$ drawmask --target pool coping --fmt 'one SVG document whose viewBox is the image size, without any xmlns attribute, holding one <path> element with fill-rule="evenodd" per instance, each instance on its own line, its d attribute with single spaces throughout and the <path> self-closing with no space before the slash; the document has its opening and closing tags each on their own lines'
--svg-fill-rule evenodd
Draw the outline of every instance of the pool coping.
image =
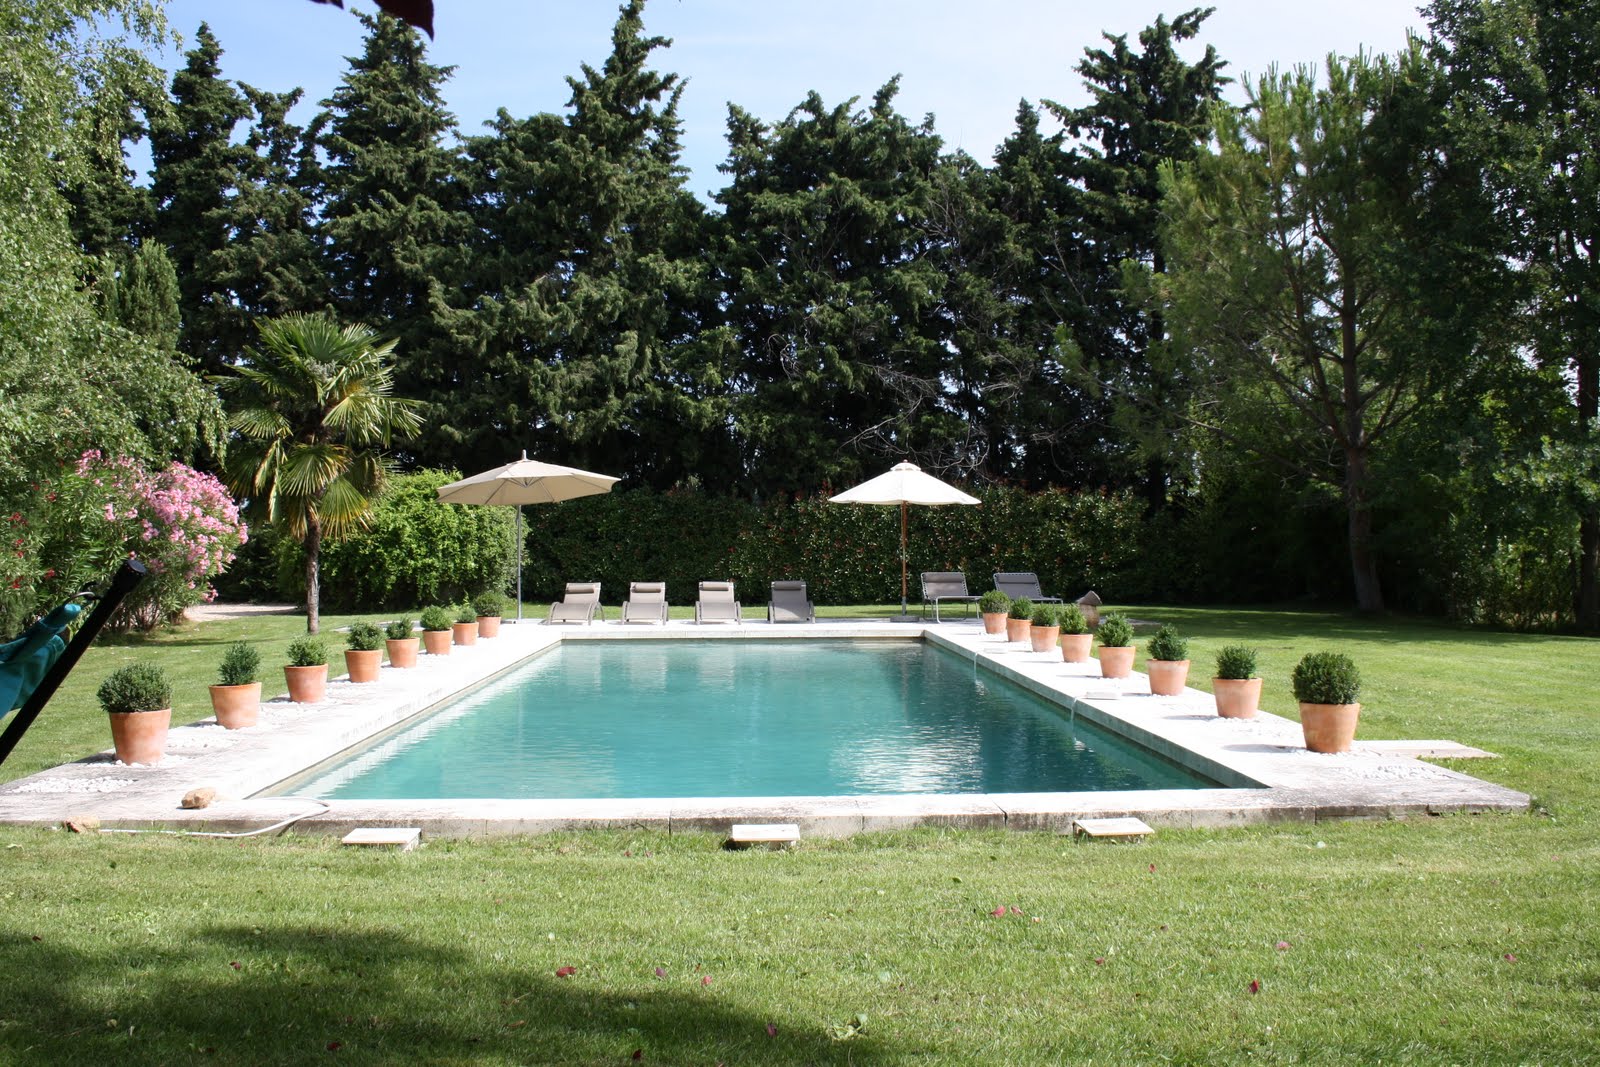
<svg viewBox="0 0 1600 1067">
<path fill-rule="evenodd" d="M 97 824 L 109 828 L 245 832 L 297 817 L 295 831 L 342 834 L 360 826 L 417 826 L 430 836 L 467 837 L 618 828 L 727 833 L 734 823 L 795 822 L 804 836 L 838 837 L 867 831 L 936 826 L 1069 832 L 1076 819 L 1135 815 L 1155 827 L 1218 827 L 1275 821 L 1294 822 L 1529 810 L 1529 796 L 1377 745 L 1334 756 L 1306 752 L 1297 722 L 1263 710 L 1254 720 L 1220 719 L 1209 694 L 1192 688 L 1174 698 L 1151 696 L 1143 673 L 1118 682 L 1099 678 L 1097 661 L 1076 665 L 984 633 L 977 621 L 901 623 L 843 620 L 804 624 L 708 624 L 552 626 L 529 623 L 503 626 L 498 637 L 419 659 L 416 669 L 383 668 L 374 685 L 335 679 L 320 704 L 294 705 L 282 696 L 264 702 L 258 727 L 227 732 L 209 718 L 171 730 L 166 759 L 153 766 L 123 766 L 108 751 L 0 785 L 0 825 Z M 1000 794 L 541 800 L 321 800 L 260 794 L 466 690 L 485 684 L 564 641 L 843 639 L 923 640 L 969 660 L 1223 784 L 1223 788 Z M 205 786 L 217 791 L 218 800 L 204 809 L 180 809 L 184 794 Z"/>
</svg>

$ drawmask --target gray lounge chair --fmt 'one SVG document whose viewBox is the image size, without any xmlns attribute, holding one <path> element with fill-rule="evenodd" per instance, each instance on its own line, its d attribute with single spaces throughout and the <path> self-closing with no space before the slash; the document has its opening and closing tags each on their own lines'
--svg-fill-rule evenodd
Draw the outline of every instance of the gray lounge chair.
<svg viewBox="0 0 1600 1067">
<path fill-rule="evenodd" d="M 788 622 L 815 622 L 814 604 L 808 599 L 806 582 L 800 580 L 783 580 L 771 582 L 771 596 L 767 615 L 769 623 Z"/>
<path fill-rule="evenodd" d="M 604 610 L 600 603 L 601 584 L 597 582 L 587 583 L 567 583 L 562 600 L 552 604 L 546 623 L 568 622 L 588 624 L 592 622 L 597 614 L 604 620 Z"/>
<path fill-rule="evenodd" d="M 941 603 L 946 601 L 973 604 L 978 603 L 979 597 L 970 594 L 964 572 L 920 572 L 924 612 L 930 603 L 933 608 L 934 618 L 936 623 L 941 621 L 939 613 Z"/>
<path fill-rule="evenodd" d="M 1062 597 L 1043 595 L 1037 574 L 1033 572 L 998 572 L 993 575 L 995 588 L 1012 599 L 1025 598 L 1035 603 L 1044 602 L 1062 603 Z"/>
<path fill-rule="evenodd" d="M 739 623 L 742 618 L 742 609 L 736 598 L 734 583 L 723 581 L 701 581 L 699 585 L 699 599 L 695 602 L 696 623 L 730 622 Z"/>
<path fill-rule="evenodd" d="M 664 624 L 668 621 L 669 609 L 666 599 L 665 582 L 634 582 L 630 584 L 628 599 L 623 602 L 621 622 L 626 623 L 653 623 Z"/>
</svg>

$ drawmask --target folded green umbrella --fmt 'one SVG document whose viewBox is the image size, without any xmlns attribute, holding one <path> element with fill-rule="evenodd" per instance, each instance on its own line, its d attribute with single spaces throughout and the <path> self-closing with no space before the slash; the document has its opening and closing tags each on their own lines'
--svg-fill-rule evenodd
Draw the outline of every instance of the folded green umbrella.
<svg viewBox="0 0 1600 1067">
<path fill-rule="evenodd" d="M 0 720 L 22 705 L 37 687 L 49 669 L 66 649 L 63 631 L 76 620 L 83 607 L 78 602 L 69 602 L 58 607 L 36 622 L 19 638 L 0 646 Z"/>
</svg>

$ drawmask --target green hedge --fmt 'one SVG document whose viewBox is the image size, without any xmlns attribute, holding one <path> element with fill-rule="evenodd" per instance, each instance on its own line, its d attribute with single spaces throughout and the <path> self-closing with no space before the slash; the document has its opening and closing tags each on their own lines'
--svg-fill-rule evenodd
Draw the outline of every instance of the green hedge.
<svg viewBox="0 0 1600 1067">
<path fill-rule="evenodd" d="M 325 610 L 363 611 L 460 600 L 482 591 L 503 589 L 512 576 L 514 552 L 513 511 L 510 507 L 449 505 L 438 503 L 436 489 L 461 476 L 451 471 L 424 471 L 395 476 L 375 505 L 368 529 L 344 540 L 323 545 L 320 557 L 322 604 Z M 277 543 L 279 594 L 303 598 L 303 548 L 285 538 Z"/>
<path fill-rule="evenodd" d="M 892 603 L 900 600 L 899 508 L 887 506 L 832 505 L 823 496 L 777 499 L 760 504 L 683 492 L 631 490 L 525 510 L 529 530 L 523 590 L 530 600 L 555 600 L 566 581 L 601 581 L 607 603 L 623 600 L 629 581 L 665 580 L 671 603 L 692 604 L 700 580 L 734 580 L 747 604 L 763 603 L 770 580 L 803 577 L 817 603 Z M 1106 596 L 1125 597 L 1140 545 L 1141 505 L 1128 494 L 1049 492 L 1033 494 L 1003 487 L 979 493 L 982 506 L 911 507 L 908 518 L 908 596 L 920 600 L 920 570 L 963 571 L 975 594 L 991 588 L 995 571 L 1037 571 L 1046 592 L 1074 598 L 1093 586 Z"/>
</svg>

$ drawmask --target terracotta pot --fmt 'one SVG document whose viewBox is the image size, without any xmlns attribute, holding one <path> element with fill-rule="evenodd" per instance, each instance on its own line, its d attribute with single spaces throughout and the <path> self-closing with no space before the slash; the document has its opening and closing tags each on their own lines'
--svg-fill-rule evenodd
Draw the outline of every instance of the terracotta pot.
<svg viewBox="0 0 1600 1067">
<path fill-rule="evenodd" d="M 1263 680 L 1259 677 L 1245 679 L 1213 679 L 1213 692 L 1218 715 L 1222 717 L 1247 719 L 1256 716 Z"/>
<path fill-rule="evenodd" d="M 418 641 L 415 637 L 399 639 L 386 639 L 386 644 L 388 656 L 391 666 L 398 668 L 414 668 L 417 662 L 418 654 Z"/>
<path fill-rule="evenodd" d="M 162 759 L 170 725 L 171 708 L 152 711 L 108 714 L 116 757 L 125 764 L 154 764 Z"/>
<path fill-rule="evenodd" d="M 210 695 L 214 713 L 218 723 L 226 729 L 231 730 L 257 726 L 261 697 L 262 683 L 258 681 L 240 685 L 210 685 Z"/>
<path fill-rule="evenodd" d="M 1090 653 L 1093 639 L 1093 635 L 1089 633 L 1081 634 L 1061 634 L 1060 641 L 1063 661 L 1069 663 L 1079 663 L 1088 662 L 1091 657 Z"/>
<path fill-rule="evenodd" d="M 1358 723 L 1360 703 L 1331 705 L 1301 702 L 1299 706 L 1302 727 L 1306 748 L 1311 751 L 1325 753 L 1338 753 L 1348 751 L 1352 744 Z"/>
<path fill-rule="evenodd" d="M 318 703 L 324 699 L 326 688 L 328 669 L 327 663 L 313 666 L 284 666 L 284 670 L 288 687 L 290 700 L 297 703 Z"/>
<path fill-rule="evenodd" d="M 1060 635 L 1060 625 L 1050 626 L 1042 626 L 1032 625 L 1030 629 L 1030 638 L 1033 651 L 1037 653 L 1052 652 L 1055 648 Z"/>
<path fill-rule="evenodd" d="M 1149 660 L 1146 664 L 1146 669 L 1152 694 L 1160 696 L 1177 696 L 1183 694 L 1190 665 L 1190 660 L 1175 661 Z"/>
<path fill-rule="evenodd" d="M 1002 634 L 1006 632 L 1007 615 L 1003 612 L 995 613 L 982 613 L 984 630 L 985 634 Z"/>
<path fill-rule="evenodd" d="M 501 616 L 477 616 L 478 635 L 480 638 L 489 639 L 497 636 L 501 623 Z"/>
<path fill-rule="evenodd" d="M 474 645 L 478 637 L 478 625 L 475 621 L 468 623 L 454 623 L 452 629 L 454 644 L 466 646 Z"/>
<path fill-rule="evenodd" d="M 427 653 L 431 655 L 447 655 L 451 652 L 452 638 L 452 631 L 446 630 L 423 630 L 422 635 L 422 641 Z"/>
<path fill-rule="evenodd" d="M 1136 647 L 1131 645 L 1128 646 L 1101 646 L 1098 651 L 1102 677 L 1109 679 L 1127 678 L 1131 676 Z"/>
<path fill-rule="evenodd" d="M 1021 642 L 1028 641 L 1031 629 L 1031 620 L 1026 618 L 1016 619 L 1008 616 L 1006 622 L 1007 640 L 1011 642 Z"/>
<path fill-rule="evenodd" d="M 365 650 L 348 649 L 344 653 L 349 681 L 353 683 L 373 683 L 378 682 L 383 652 L 377 649 Z"/>
</svg>

